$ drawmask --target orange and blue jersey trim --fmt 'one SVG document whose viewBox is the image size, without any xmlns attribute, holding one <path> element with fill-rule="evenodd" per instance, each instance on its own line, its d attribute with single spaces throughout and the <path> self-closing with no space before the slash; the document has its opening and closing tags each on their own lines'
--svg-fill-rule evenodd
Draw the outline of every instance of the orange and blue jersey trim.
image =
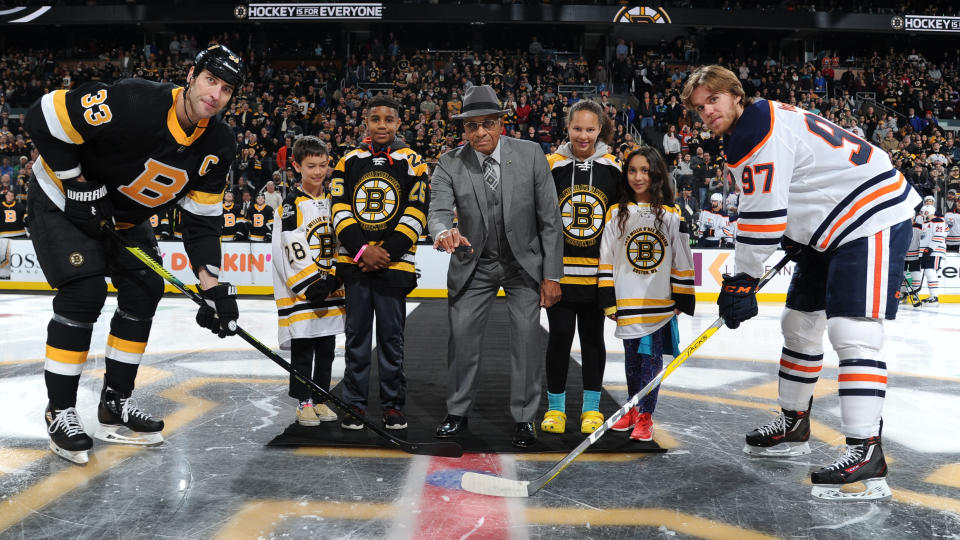
<svg viewBox="0 0 960 540">
<path fill-rule="evenodd" d="M 902 175 L 893 168 L 868 180 L 849 193 L 826 217 L 811 237 L 810 245 L 825 251 L 841 245 L 844 239 L 861 225 L 878 213 L 903 202 L 909 197 L 912 188 Z M 880 198 L 899 191 L 899 195 L 877 203 Z"/>
<path fill-rule="evenodd" d="M 773 134 L 775 118 L 772 101 L 758 99 L 751 105 L 745 108 L 739 119 L 733 132 L 726 138 L 724 152 L 728 166 L 732 169 L 740 166 L 764 146 Z"/>
</svg>

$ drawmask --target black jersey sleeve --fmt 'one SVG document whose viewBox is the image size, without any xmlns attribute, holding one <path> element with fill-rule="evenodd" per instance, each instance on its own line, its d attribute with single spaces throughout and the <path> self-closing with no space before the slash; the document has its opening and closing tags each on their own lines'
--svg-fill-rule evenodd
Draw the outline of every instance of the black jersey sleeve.
<svg viewBox="0 0 960 540">
<path fill-rule="evenodd" d="M 383 243 L 383 247 L 390 255 L 391 261 L 400 261 L 402 257 L 418 240 L 426 226 L 426 215 L 429 202 L 429 193 L 428 168 L 419 155 L 409 149 L 403 149 L 404 159 L 406 163 L 405 182 L 406 191 L 402 194 L 406 199 L 404 212 L 393 231 L 386 237 Z"/>
<path fill-rule="evenodd" d="M 59 179 L 73 178 L 82 174 L 80 166 L 80 144 L 104 135 L 117 125 L 116 118 L 122 116 L 129 98 L 122 89 L 99 82 L 90 82 L 71 90 L 55 90 L 44 95 L 29 108 L 25 120 L 25 128 L 30 134 L 42 158 L 48 174 L 52 173 Z"/>
<path fill-rule="evenodd" d="M 223 125 L 224 129 L 217 130 L 218 149 L 215 155 L 207 157 L 201 166 L 199 179 L 195 181 L 184 198 L 179 201 L 182 223 L 183 243 L 195 274 L 199 274 L 199 269 L 204 266 L 209 266 L 215 269 L 220 269 L 222 255 L 220 243 L 221 230 L 223 225 L 223 194 L 227 186 L 227 176 L 236 152 L 236 144 L 227 128 Z"/>
</svg>

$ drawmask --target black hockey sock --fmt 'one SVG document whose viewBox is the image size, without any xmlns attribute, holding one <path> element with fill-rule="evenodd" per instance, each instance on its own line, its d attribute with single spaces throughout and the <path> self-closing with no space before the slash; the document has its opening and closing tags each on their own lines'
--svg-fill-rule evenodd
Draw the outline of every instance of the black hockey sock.
<svg viewBox="0 0 960 540">
<path fill-rule="evenodd" d="M 142 319 L 118 309 L 111 320 L 111 328 L 106 350 L 106 379 L 107 385 L 121 393 L 129 394 L 133 391 L 138 368 L 150 331 L 152 323 L 151 319 Z"/>
<path fill-rule="evenodd" d="M 80 376 L 72 376 L 56 374 L 49 371 L 44 371 L 44 375 L 48 397 L 53 409 L 57 410 L 61 410 L 76 406 L 76 398 Z"/>
<path fill-rule="evenodd" d="M 132 393 L 135 385 L 135 381 L 139 365 L 121 362 L 107 358 L 105 361 L 106 368 L 105 383 L 112 389 L 122 394 L 128 395 Z"/>
</svg>

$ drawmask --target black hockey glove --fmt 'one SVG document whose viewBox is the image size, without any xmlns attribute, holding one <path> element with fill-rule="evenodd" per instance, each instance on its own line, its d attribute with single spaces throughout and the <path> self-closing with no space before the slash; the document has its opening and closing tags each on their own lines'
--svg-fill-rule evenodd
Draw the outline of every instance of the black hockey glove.
<svg viewBox="0 0 960 540">
<path fill-rule="evenodd" d="M 105 186 L 96 182 L 82 181 L 75 178 L 62 181 L 65 194 L 65 202 L 64 213 L 68 220 L 82 231 L 91 236 L 98 237 L 102 234 L 101 226 L 104 221 L 113 226 L 113 207 Z"/>
<path fill-rule="evenodd" d="M 724 274 L 720 293 L 717 301 L 720 316 L 724 318 L 725 323 L 728 328 L 734 329 L 738 327 L 740 323 L 757 315 L 758 311 L 756 292 L 759 280 L 744 273 L 739 273 L 734 276 Z"/>
<path fill-rule="evenodd" d="M 199 308 L 195 319 L 199 325 L 210 330 L 221 338 L 236 334 L 236 324 L 239 314 L 236 298 L 236 288 L 228 283 L 221 283 L 206 290 L 201 290 L 200 294 L 207 303 Z"/>
<path fill-rule="evenodd" d="M 319 303 L 325 301 L 328 296 L 334 291 L 340 287 L 340 281 L 336 276 L 328 274 L 317 280 L 305 289 L 304 295 L 311 303 Z"/>
</svg>

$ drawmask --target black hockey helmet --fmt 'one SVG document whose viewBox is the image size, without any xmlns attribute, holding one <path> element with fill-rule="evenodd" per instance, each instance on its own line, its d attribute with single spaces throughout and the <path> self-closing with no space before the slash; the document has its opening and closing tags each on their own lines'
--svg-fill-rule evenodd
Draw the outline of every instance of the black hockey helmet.
<svg viewBox="0 0 960 540">
<path fill-rule="evenodd" d="M 244 66 L 240 57 L 225 46 L 217 44 L 200 51 L 196 57 L 194 74 L 198 76 L 201 71 L 205 70 L 237 89 L 244 84 Z"/>
</svg>

